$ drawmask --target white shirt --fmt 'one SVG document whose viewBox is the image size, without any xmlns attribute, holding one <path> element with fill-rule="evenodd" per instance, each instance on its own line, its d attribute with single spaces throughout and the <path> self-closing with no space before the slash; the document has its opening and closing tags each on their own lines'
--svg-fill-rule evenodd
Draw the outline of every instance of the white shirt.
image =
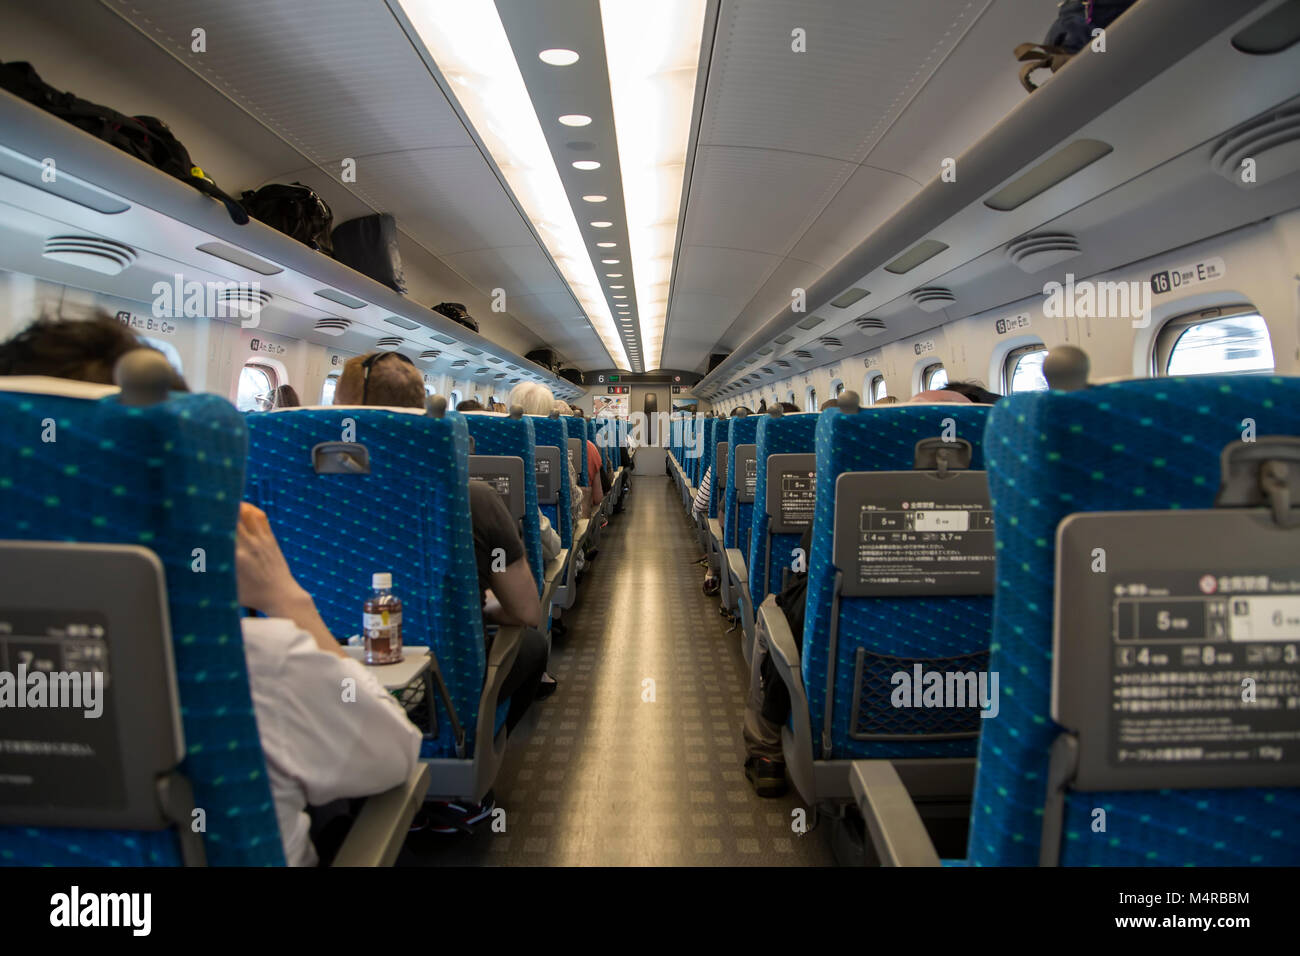
<svg viewBox="0 0 1300 956">
<path fill-rule="evenodd" d="M 305 807 L 384 792 L 404 782 L 416 767 L 422 736 L 390 694 L 360 662 L 321 651 L 311 635 L 286 618 L 244 618 L 242 624 L 251 693 L 287 863 L 292 866 L 313 866 L 319 860 L 309 837 L 310 822 Z M 350 677 L 356 684 L 343 684 Z"/>
</svg>

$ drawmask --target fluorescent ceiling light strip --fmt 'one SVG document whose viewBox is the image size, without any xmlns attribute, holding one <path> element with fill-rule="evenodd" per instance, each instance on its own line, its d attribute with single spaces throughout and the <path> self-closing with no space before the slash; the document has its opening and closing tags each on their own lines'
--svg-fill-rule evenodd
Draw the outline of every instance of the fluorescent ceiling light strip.
<svg viewBox="0 0 1300 956">
<path fill-rule="evenodd" d="M 405 13 L 447 81 L 458 102 L 528 216 L 612 360 L 621 367 L 628 367 L 627 357 L 573 211 L 493 0 L 399 0 Z M 536 56 L 536 50 L 520 54 Z"/>
<path fill-rule="evenodd" d="M 653 3 L 601 0 L 600 7 L 624 197 L 626 221 L 644 354 L 651 369 L 661 366 L 665 321 L 706 8 L 706 0 L 657 0 Z"/>
</svg>

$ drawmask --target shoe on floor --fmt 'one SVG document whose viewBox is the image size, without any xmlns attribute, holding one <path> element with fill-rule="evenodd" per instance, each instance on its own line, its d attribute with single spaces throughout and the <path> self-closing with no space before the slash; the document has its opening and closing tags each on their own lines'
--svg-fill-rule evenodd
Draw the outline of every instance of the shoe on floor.
<svg viewBox="0 0 1300 956">
<path fill-rule="evenodd" d="M 783 762 L 773 760 L 769 758 L 750 756 L 744 764 L 745 774 L 759 797 L 766 798 L 782 797 L 788 790 L 785 774 L 785 766 Z"/>
<path fill-rule="evenodd" d="M 707 596 L 712 596 L 718 594 L 720 590 L 720 579 L 714 578 L 706 578 L 703 584 L 703 593 Z"/>
<path fill-rule="evenodd" d="M 488 791 L 482 802 L 476 804 L 467 800 L 444 801 L 426 801 L 413 820 L 410 828 L 412 832 L 424 832 L 441 834 L 472 833 L 475 825 L 490 817 L 496 806 L 493 791 Z"/>
<path fill-rule="evenodd" d="M 534 701 L 542 701 L 553 695 L 558 687 L 558 681 L 548 673 L 544 674 L 534 697 Z"/>
</svg>

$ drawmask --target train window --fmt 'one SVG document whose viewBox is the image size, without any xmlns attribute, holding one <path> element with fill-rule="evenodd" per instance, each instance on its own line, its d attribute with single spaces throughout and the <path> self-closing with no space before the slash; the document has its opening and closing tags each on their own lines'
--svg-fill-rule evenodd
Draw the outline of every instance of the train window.
<svg viewBox="0 0 1300 956">
<path fill-rule="evenodd" d="M 941 390 L 948 384 L 948 376 L 944 367 L 941 363 L 936 363 L 926 367 L 922 372 L 921 385 L 922 390 Z"/>
<path fill-rule="evenodd" d="M 832 383 L 831 390 L 831 397 L 838 399 L 844 390 L 844 382 L 837 380 Z"/>
<path fill-rule="evenodd" d="M 805 410 L 809 412 L 814 412 L 818 411 L 817 398 L 815 387 L 809 387 L 806 392 Z"/>
<path fill-rule="evenodd" d="M 1157 340 L 1156 357 L 1156 373 L 1170 376 L 1270 372 L 1276 368 L 1267 325 L 1258 312 L 1248 308 L 1242 308 L 1225 316 L 1220 309 L 1172 320 L 1162 328 Z"/>
<path fill-rule="evenodd" d="M 1049 387 L 1042 371 L 1043 362 L 1047 354 L 1047 349 L 1041 345 L 1028 345 L 1012 350 L 1005 358 L 1003 370 L 1003 394 L 1012 394 L 1017 392 L 1045 390 Z"/>
<path fill-rule="evenodd" d="M 241 370 L 238 384 L 236 406 L 241 411 L 264 411 L 270 409 L 272 404 L 272 393 L 279 384 L 277 372 L 270 366 L 250 361 Z"/>
<path fill-rule="evenodd" d="M 865 389 L 869 404 L 874 405 L 887 395 L 886 386 L 884 376 L 879 374 L 871 377 L 868 382 Z"/>
<path fill-rule="evenodd" d="M 334 397 L 337 384 L 341 373 L 337 372 L 327 375 L 322 387 L 321 402 L 322 405 L 330 405 L 334 404 Z"/>
<path fill-rule="evenodd" d="M 462 400 L 460 390 L 452 390 L 449 401 L 450 406 L 454 409 Z"/>
<path fill-rule="evenodd" d="M 155 338 L 142 336 L 141 340 L 148 346 L 161 352 L 178 375 L 183 375 L 182 359 L 176 347 L 171 343 Z"/>
</svg>

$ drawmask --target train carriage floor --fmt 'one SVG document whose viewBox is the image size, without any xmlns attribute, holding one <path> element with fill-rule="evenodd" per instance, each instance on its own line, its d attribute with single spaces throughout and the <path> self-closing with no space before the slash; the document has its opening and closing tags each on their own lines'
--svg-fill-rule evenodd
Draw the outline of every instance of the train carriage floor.
<svg viewBox="0 0 1300 956">
<path fill-rule="evenodd" d="M 556 694 L 536 706 L 536 726 L 521 746 L 513 739 L 495 788 L 497 806 L 505 810 L 503 833 L 484 822 L 475 833 L 446 836 L 419 834 L 404 849 L 398 865 L 832 865 L 829 820 L 814 826 L 815 814 L 808 809 L 806 833 L 791 826 L 802 803 L 794 789 L 781 799 L 759 799 L 744 777 L 741 723 L 748 678 L 737 631 L 728 634 L 716 599 L 702 594 L 703 569 L 691 561 L 701 550 L 671 482 L 660 475 L 636 476 L 624 510 L 604 531 L 599 554 L 583 580 L 576 606 L 566 615 L 568 634 L 555 640 L 549 667 L 560 683 Z"/>
</svg>

